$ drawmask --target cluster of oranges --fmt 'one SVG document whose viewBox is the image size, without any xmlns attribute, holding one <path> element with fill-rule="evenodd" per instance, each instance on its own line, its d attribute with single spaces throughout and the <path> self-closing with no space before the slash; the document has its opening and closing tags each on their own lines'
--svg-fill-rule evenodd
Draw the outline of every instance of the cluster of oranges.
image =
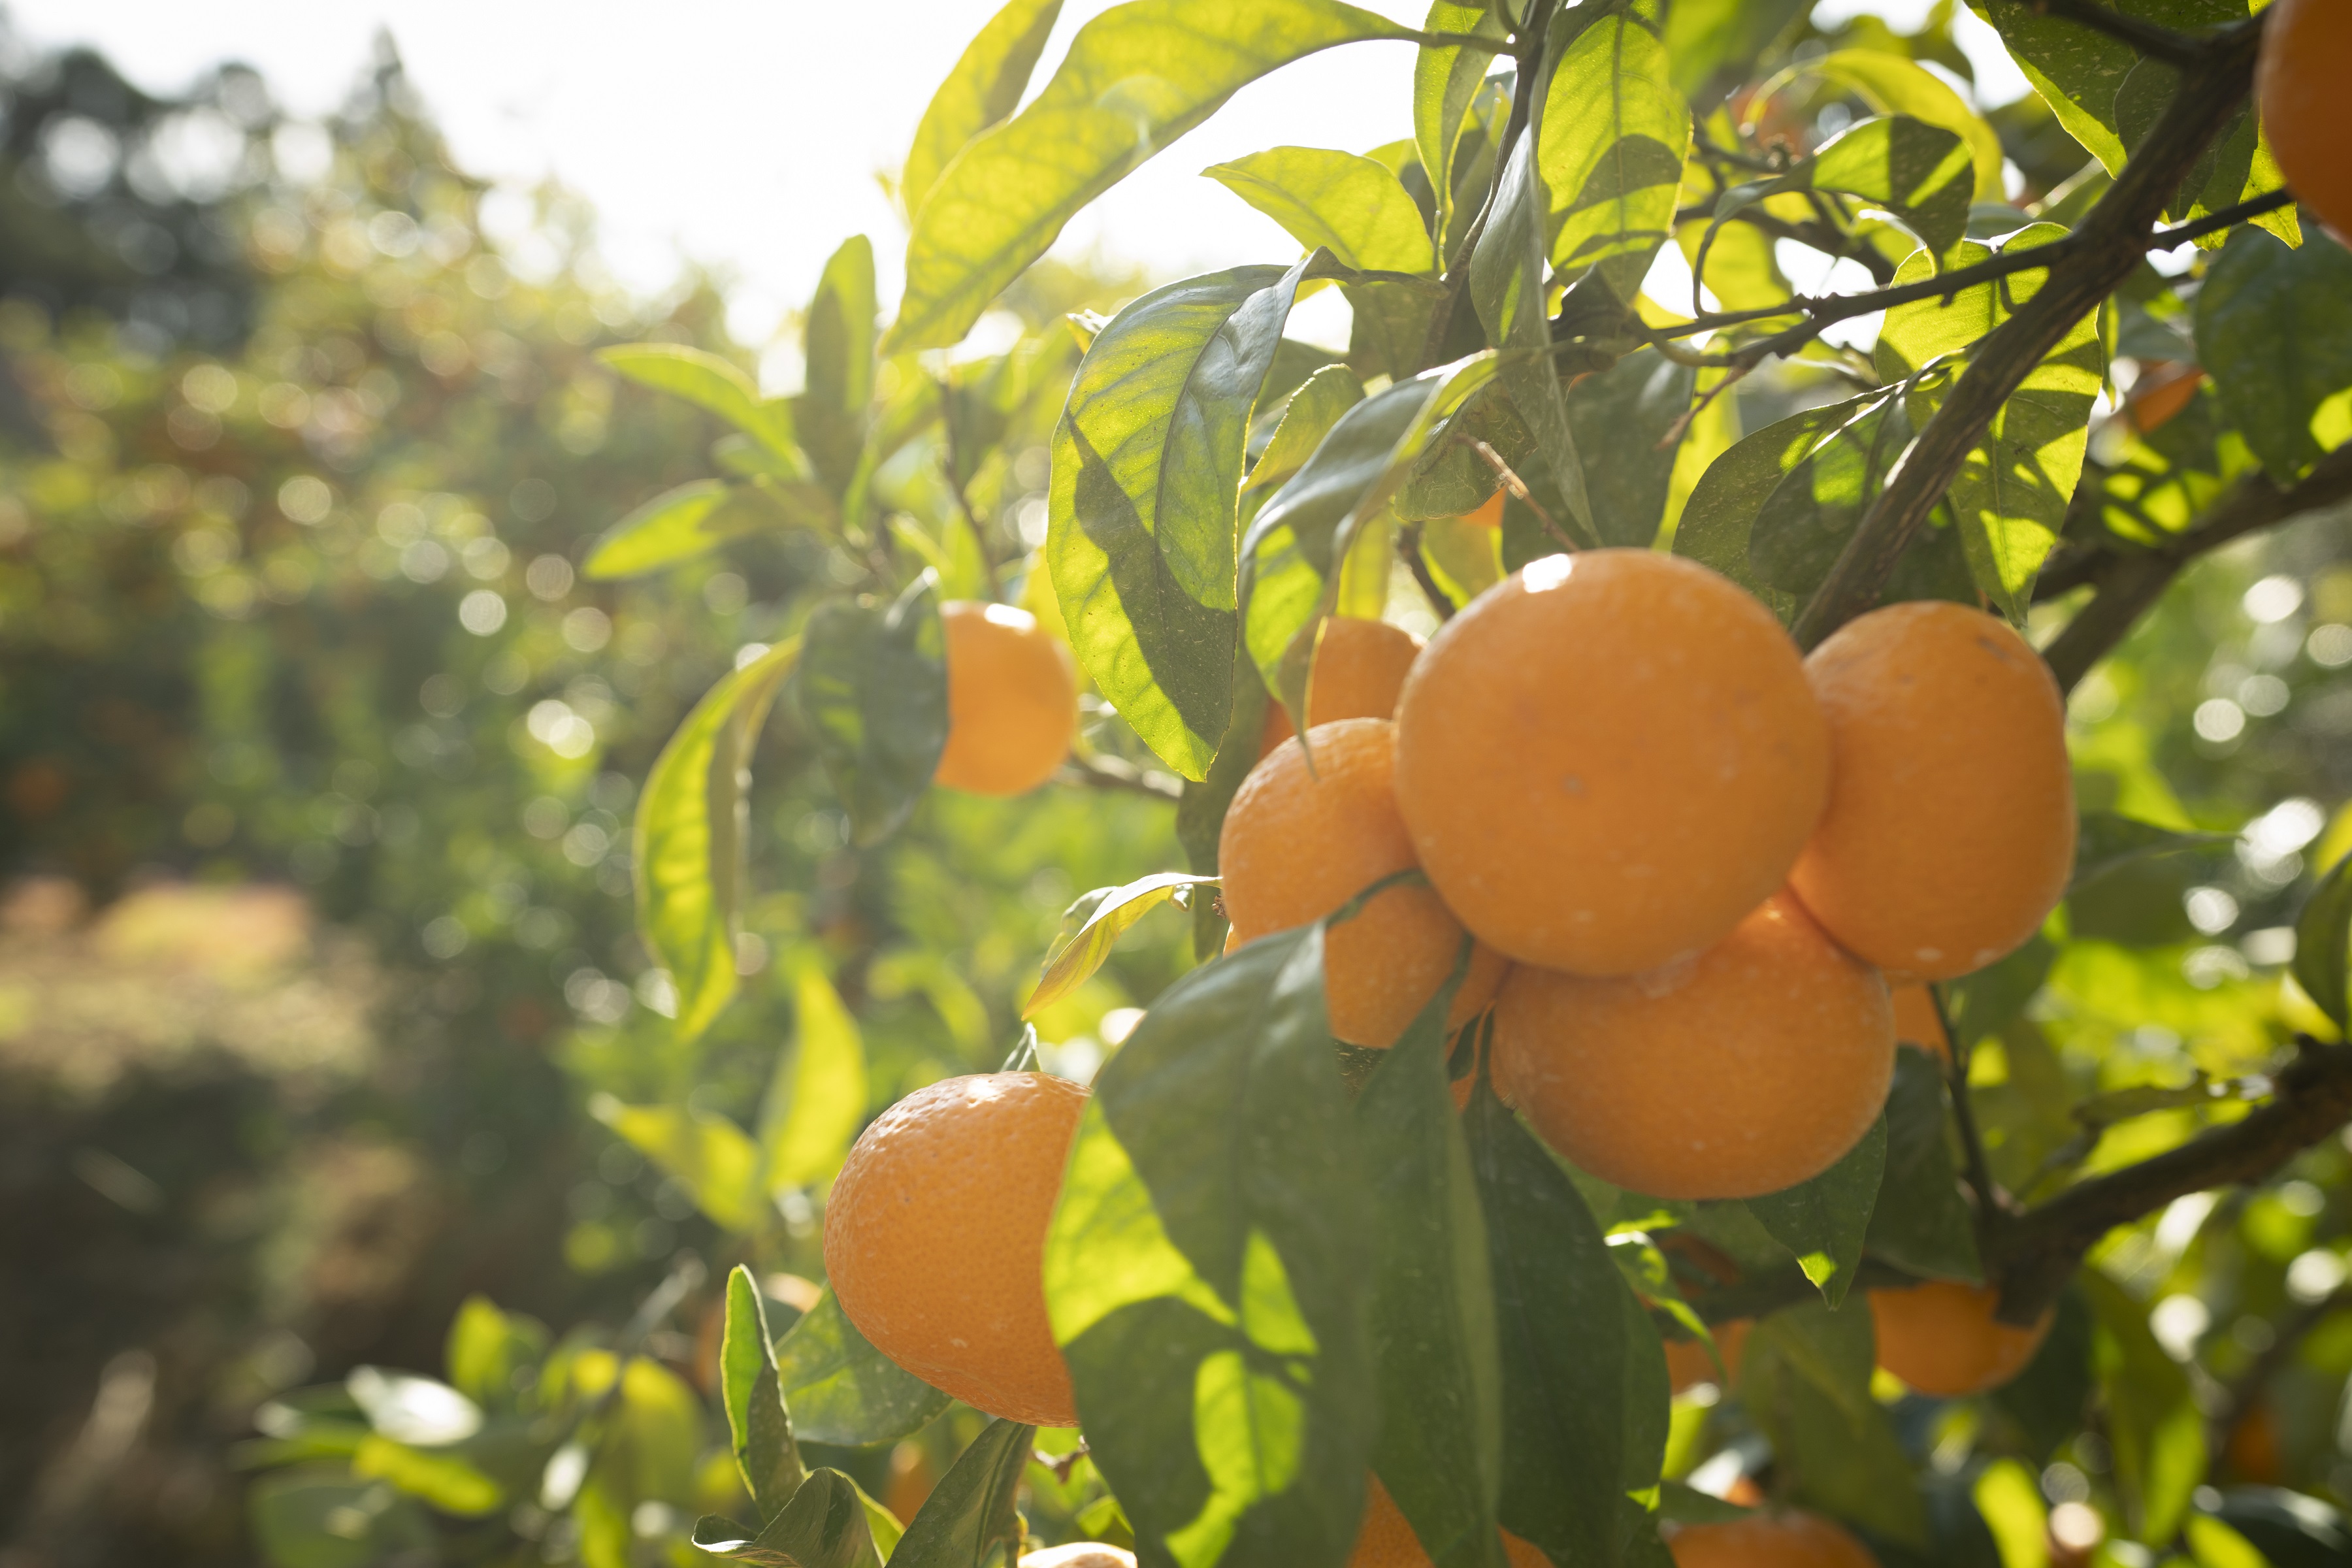
<svg viewBox="0 0 2352 1568">
<path fill-rule="evenodd" d="M 1325 991 L 1334 1037 L 1363 1047 L 1388 1047 L 1458 970 L 1453 1026 L 1492 1009 L 1492 1080 L 1545 1141 L 1574 1164 L 1620 1186 L 1671 1199 L 1745 1198 L 1801 1184 L 1838 1161 L 1874 1123 L 1889 1088 L 1897 1036 L 1947 1048 L 1925 984 L 1972 972 L 2023 943 L 2056 903 L 2072 865 L 2074 821 L 2059 691 L 2033 649 L 2002 621 L 1953 603 L 1903 603 L 1858 618 L 1804 658 L 1763 605 L 1705 566 L 1645 551 L 1603 550 L 1537 561 L 1476 599 L 1423 645 L 1386 623 L 1338 617 L 1319 626 L 1302 735 L 1277 709 L 1222 829 L 1223 901 L 1238 943 L 1361 905 L 1328 934 Z M 1041 1288 L 1043 1241 L 1087 1091 L 1046 1075 L 1003 1073 L 948 1079 L 900 1100 L 862 1135 L 834 1187 L 825 1214 L 826 1268 L 843 1310 L 892 1360 L 984 1412 L 1044 1426 L 1076 1423 L 1069 1375 L 1053 1342 Z M 947 606 L 950 731 L 937 782 L 997 795 L 1034 788 L 1062 762 L 1076 723 L 1076 681 L 1066 647 L 1018 610 Z M 1935 1283 L 1872 1296 L 1883 1364 L 1925 1393 L 1971 1392 L 2014 1374 L 2040 1335 L 1996 1322 L 1991 1291 Z M 1681 1563 L 1868 1561 L 1834 1525 L 1786 1514 L 1678 1532 Z M 1427 1562 L 1376 1482 L 1356 1563 Z M 1724 1371 L 1695 1344 L 1670 1346 L 1677 1384 L 1736 1374 L 1746 1325 L 1718 1331 Z"/>
</svg>

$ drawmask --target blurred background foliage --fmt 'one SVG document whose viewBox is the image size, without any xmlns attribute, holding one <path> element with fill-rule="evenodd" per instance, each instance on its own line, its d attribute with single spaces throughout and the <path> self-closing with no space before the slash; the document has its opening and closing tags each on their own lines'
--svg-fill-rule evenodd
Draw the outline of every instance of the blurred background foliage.
<svg viewBox="0 0 2352 1568">
<path fill-rule="evenodd" d="M 599 366 L 601 344 L 670 341 L 752 363 L 722 329 L 723 280 L 689 275 L 660 300 L 626 297 L 597 264 L 592 214 L 550 189 L 527 233 L 486 235 L 481 202 L 387 57 L 326 125 L 287 122 L 252 73 L 228 68 L 180 101 L 147 97 L 88 53 L 46 58 L 8 46 L 0 162 L 0 1563 L 524 1561 L 674 1553 L 680 1521 L 735 1503 L 722 1425 L 707 1409 L 720 1276 L 738 1260 L 761 1269 L 778 1327 L 814 1300 L 814 1210 L 796 1192 L 730 1231 L 591 1108 L 664 1102 L 758 1129 L 814 972 L 847 1004 L 867 1064 L 869 1109 L 942 1075 L 994 1066 L 1015 1039 L 1015 1008 L 1074 894 L 1182 863 L 1168 806 L 1138 792 L 1054 789 L 1009 804 L 934 793 L 888 846 L 858 850 L 787 704 L 760 742 L 740 999 L 706 1037 L 681 1047 L 631 923 L 627 830 L 635 785 L 690 703 L 746 649 L 793 632 L 813 588 L 855 584 L 865 567 L 808 532 L 777 532 L 629 584 L 590 584 L 580 570 L 598 533 L 641 500 L 708 473 L 722 425 Z M 2284 979 L 2293 916 L 2316 872 L 2352 846 L 2352 541 L 2335 512 L 2204 560 L 2073 700 L 2084 805 L 2216 836 L 2206 849 L 2137 860 L 2081 888 L 2041 942 L 1970 996 L 1980 1108 L 2000 1176 L 2014 1187 L 2139 1158 L 2240 1109 L 2233 1085 L 2316 1015 Z M 2062 1501 L 2263 1484 L 2352 1501 L 2352 1155 L 2326 1143 L 2263 1191 L 2188 1198 L 2112 1237 L 2036 1367 L 1997 1399 L 1898 1406 L 1897 1432 L 1958 1500 L 1949 1539 L 1990 1547 Z M 400 1468 L 436 1434 L 433 1393 L 368 1367 L 446 1374 L 490 1425 L 600 1411 L 598 1519 L 478 1447 L 466 1474 Z M 2139 494 L 2150 471 L 2207 494 L 2246 465 L 2199 388 L 2164 422 L 2126 399 L 2095 433 L 2092 499 Z M 1183 921 L 1160 913 L 1041 1026 L 1046 1065 L 1083 1078 L 1186 961 Z M 1009 294 L 993 346 L 1068 369 L 1066 312 L 1115 308 L 1146 279 L 1047 262 Z M 1965 72 L 1942 6 L 1916 36 L 1866 16 L 1823 30 L 1786 7 L 1757 68 L 1836 46 L 1886 47 Z M 984 499 L 1014 552 L 1040 538 L 1049 395 L 1013 425 Z M 828 1456 L 903 1515 L 980 1423 L 960 1410 L 895 1449 Z M 2032 97 L 1992 115 L 2031 200 L 2074 178 L 2081 154 Z M 1745 430 L 1842 391 L 1820 364 L 1758 374 L 1724 404 Z M 2126 323 L 2117 384 L 2195 363 L 2161 289 Z M 934 464 L 894 468 L 882 501 L 946 560 L 954 531 Z M 1038 1533 L 1072 1534 L 1099 1495 L 1083 1463 L 1029 1474 Z M 1743 1431 L 1695 1403 L 1676 1420 L 1678 1464 L 1739 1451 Z M 2117 1451 L 2163 1436 L 2212 1460 L 2117 1475 Z M 1831 93 L 1781 104 L 1795 134 L 1834 130 L 1851 107 Z M 247 1468 L 310 1456 L 332 1466 L 278 1471 L 247 1510 Z M 1135 761 L 1133 737 L 1096 707 L 1089 739 Z"/>
</svg>

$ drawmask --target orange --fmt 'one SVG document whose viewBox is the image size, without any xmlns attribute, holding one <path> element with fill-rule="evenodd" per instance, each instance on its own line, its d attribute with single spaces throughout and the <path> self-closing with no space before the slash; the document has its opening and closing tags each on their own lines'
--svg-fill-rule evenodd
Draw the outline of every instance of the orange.
<svg viewBox="0 0 2352 1568">
<path fill-rule="evenodd" d="M 1376 1477 L 1368 1477 L 1366 1508 L 1357 1541 L 1347 1563 L 1347 1568 L 1431 1568 L 1432 1560 L 1384 1485 Z M 1549 1558 L 1532 1544 L 1505 1531 L 1499 1531 L 1510 1568 L 1550 1568 Z"/>
<path fill-rule="evenodd" d="M 1860 1542 L 1837 1524 L 1815 1515 L 1790 1510 L 1778 1513 L 1759 1513 L 1724 1522 L 1679 1526 L 1666 1542 L 1677 1568 L 1877 1568 L 1876 1560 Z"/>
<path fill-rule="evenodd" d="M 1078 720 L 1078 684 L 1075 660 L 1068 647 L 1025 611 L 1008 605 L 965 601 L 941 606 L 948 682 L 949 733 L 933 778 L 938 785 L 1001 797 L 1024 794 L 1048 781 L 1068 752 Z"/>
<path fill-rule="evenodd" d="M 1496 1086 L 1553 1150 L 1586 1172 L 1638 1193 L 1675 1199 L 1748 1197 L 1779 1191 L 1817 1175 L 1850 1150 L 1879 1116 L 1893 1076 L 1893 1007 L 1881 975 L 1838 948 L 1790 898 L 1772 899 L 1696 959 L 1635 977 L 1596 979 L 1523 965 L 1512 970 L 1496 1002 L 1493 1053 Z"/>
<path fill-rule="evenodd" d="M 1715 943 L 1780 887 L 1819 816 L 1828 786 L 1828 736 L 1793 643 L 1765 606 L 1725 578 L 1691 562 L 1639 550 L 1598 550 L 1539 559 L 1481 595 L 1436 633 L 1408 679 L 1398 712 L 1396 790 L 1419 858 L 1445 901 L 1479 937 L 1517 961 L 1590 975 L 1620 975 L 1653 967 Z"/>
<path fill-rule="evenodd" d="M 1417 864 L 1391 790 L 1394 726 L 1380 719 L 1349 719 L 1313 728 L 1314 772 L 1297 739 L 1285 742 L 1247 776 L 1230 805 L 1221 833 L 1219 857 L 1223 908 L 1239 943 L 1330 915 L 1372 884 Z M 1331 1033 L 1340 1040 L 1371 1048 L 1391 1046 L 1454 969 L 1464 930 L 1430 887 L 1415 885 L 1386 889 L 1351 919 L 1330 927 L 1326 946 L 1326 994 Z M 1490 1002 L 1506 964 L 1484 947 L 1475 950 L 1469 973 L 1456 994 L 1448 1026 L 1466 1022 Z"/>
<path fill-rule="evenodd" d="M 2352 6 L 2340 0 L 2277 0 L 2269 9 L 2257 73 L 2256 95 L 2261 128 L 2296 199 L 2343 241 L 2352 235 L 2352 127 L 2343 102 L 2343 83 L 2352 69 Z"/>
<path fill-rule="evenodd" d="M 2008 1324 L 1994 1318 L 2000 1297 L 1997 1289 L 1948 1281 L 1931 1281 L 1908 1289 L 1872 1289 L 1868 1298 L 1876 1334 L 1876 1363 L 1920 1394 L 1948 1397 L 1980 1393 L 2010 1381 L 2032 1360 L 2051 1325 L 2052 1314 L 2047 1311 L 2032 1325 Z"/>
<path fill-rule="evenodd" d="M 1499 529 L 1502 525 L 1507 492 L 1498 488 L 1487 500 L 1471 511 L 1462 515 L 1459 521 L 1479 526 Z"/>
<path fill-rule="evenodd" d="M 2150 436 L 2190 405 L 2206 374 L 2197 366 L 2172 367 L 2170 374 L 2161 374 L 2158 363 L 2145 366 L 2140 381 L 2136 384 L 2125 409 L 2133 429 L 2142 437 Z"/>
<path fill-rule="evenodd" d="M 1405 677 L 1423 647 L 1420 638 L 1383 621 L 1336 616 L 1326 620 L 1313 657 L 1307 710 L 1308 727 L 1350 718 L 1391 719 Z M 1270 699 L 1258 751 L 1261 760 L 1295 733 L 1290 717 L 1280 702 Z"/>
<path fill-rule="evenodd" d="M 1908 1042 L 1948 1062 L 1950 1058 L 1950 1043 L 1928 988 L 1923 984 L 1895 985 L 1892 992 L 1897 1041 Z"/>
<path fill-rule="evenodd" d="M 2063 730 L 2064 704 L 2050 670 L 2023 638 L 2000 619 L 1956 603 L 1914 602 L 1887 606 L 1855 619 L 1818 646 L 1805 667 L 1829 722 L 1834 769 L 1828 808 L 1790 876 L 1790 886 L 1836 940 L 1898 979 L 1949 979 L 1985 966 L 2026 942 L 2063 895 L 2073 865 L 2076 821 Z"/>
<path fill-rule="evenodd" d="M 1720 1369 L 1704 1344 L 1696 1339 L 1666 1339 L 1664 1345 L 1673 1392 L 1678 1394 L 1701 1384 L 1738 1383 L 1747 1336 L 1753 1325 L 1751 1320 L 1740 1319 L 1712 1325 L 1712 1331 L 1722 1363 Z"/>
<path fill-rule="evenodd" d="M 1043 1246 L 1087 1090 L 1074 1082 L 1045 1074 L 1011 1072 L 953 1078 L 926 1087 L 898 1101 L 866 1128 L 848 1156 L 825 1204 L 824 1249 L 830 1283 L 844 1311 L 873 1344 L 899 1366 L 990 1415 L 1041 1426 L 1076 1426 L 1071 1383 L 1050 1331 L 1042 1282 Z"/>
</svg>

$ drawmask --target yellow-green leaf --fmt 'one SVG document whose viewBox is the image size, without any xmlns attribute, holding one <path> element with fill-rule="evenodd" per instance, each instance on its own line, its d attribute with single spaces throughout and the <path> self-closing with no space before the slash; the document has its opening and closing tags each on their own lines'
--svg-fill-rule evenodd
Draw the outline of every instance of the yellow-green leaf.
<svg viewBox="0 0 2352 1568">
<path fill-rule="evenodd" d="M 1433 269 L 1434 254 L 1418 206 L 1395 175 L 1374 160 L 1335 150 L 1285 145 L 1212 166 L 1202 172 L 1281 226 L 1307 250 L 1325 246 L 1341 263 L 1356 268 L 1420 273 Z"/>
<path fill-rule="evenodd" d="M 931 99 L 918 127 L 900 177 L 900 200 L 908 216 L 918 213 L 942 170 L 975 137 L 1009 116 L 1016 107 L 1061 9 L 1061 0 L 1010 0 L 976 35 Z"/>
</svg>

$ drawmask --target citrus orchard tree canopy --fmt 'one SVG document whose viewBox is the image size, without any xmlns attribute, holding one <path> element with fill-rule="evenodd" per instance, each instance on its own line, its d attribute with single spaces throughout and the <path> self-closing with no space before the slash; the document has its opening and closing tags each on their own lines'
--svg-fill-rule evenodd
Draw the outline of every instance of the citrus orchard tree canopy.
<svg viewBox="0 0 2352 1568">
<path fill-rule="evenodd" d="M 814 949 L 792 965 L 797 1037 L 754 1131 L 678 1092 L 594 1107 L 738 1241 L 709 1362 L 727 1441 L 706 1465 L 696 1396 L 643 1348 L 695 1281 L 678 1273 L 616 1338 L 562 1341 L 476 1301 L 451 1333 L 450 1382 L 353 1383 L 351 1406 L 281 1407 L 278 1461 L 352 1456 L 329 1489 L 264 1490 L 280 1561 L 334 1562 L 335 1541 L 496 1554 L 497 1510 L 593 1565 L 709 1555 L 809 1567 L 1035 1563 L 1648 1564 L 2341 1561 L 2342 1518 L 2307 1495 L 2205 1489 L 2283 1475 L 2269 1384 L 2336 1301 L 2342 1261 L 2305 1250 L 2352 1104 L 2347 967 L 2352 873 L 2297 878 L 2346 846 L 2305 800 L 2258 818 L 2238 858 L 2277 918 L 2243 946 L 2182 945 L 2179 868 L 2211 852 L 2134 731 L 2098 729 L 2120 700 L 2105 661 L 2199 558 L 2352 498 L 2352 195 L 2341 105 L 2352 16 L 2329 0 L 1982 5 L 2039 96 L 1997 128 L 1886 30 L 1779 52 L 1796 7 L 1702 0 L 1441 0 L 1417 29 L 1328 0 L 1129 0 L 1086 25 L 1049 81 L 1020 108 L 1058 4 L 1013 0 L 975 38 L 926 113 L 898 185 L 910 219 L 905 291 L 885 327 L 866 238 L 840 247 L 807 313 L 804 392 L 770 399 L 729 359 L 670 342 L 606 349 L 609 368 L 723 421 L 710 471 L 645 500 L 587 552 L 592 579 L 657 574 L 763 537 L 821 541 L 826 564 L 774 640 L 749 645 L 680 723 L 636 793 L 632 855 L 639 922 L 675 1042 L 717 1027 L 740 986 L 751 759 L 772 710 L 794 710 L 859 849 L 908 832 L 933 791 L 1013 797 L 1054 783 L 1097 810 L 1171 817 L 1186 863 L 1080 899 L 1022 1010 L 1037 1018 L 1094 982 L 1126 931 L 1184 913 L 1194 963 L 1120 1034 L 1088 1089 L 1040 1070 L 1034 1031 L 1003 1063 L 874 1105 L 857 1023 Z M 1207 171 L 1296 237 L 1304 256 L 1177 281 L 989 353 L 957 352 L 1079 210 L 1246 86 L 1313 52 L 1414 47 L 1411 137 L 1363 152 L 1282 145 Z M 910 1519 L 875 1500 L 840 1453 L 906 1440 L 961 1401 L 962 1451 Z M 2231 1286 L 2150 1306 L 2221 1193 L 2248 1215 Z M 2252 668 L 2194 720 L 2216 747 L 2284 703 Z M 1299 300 L 1337 288 L 1352 309 L 1344 353 L 1286 334 Z M 1759 429 L 1732 422 L 1748 377 L 1802 390 Z M 2216 1308 L 2252 1323 L 2211 1365 L 2191 1358 Z M 1800 258 L 1873 286 L 1807 295 L 1782 272 Z M 2283 577 L 2242 600 L 2264 626 L 2297 610 Z M 2352 662 L 2352 633 L 2331 622 L 2308 645 L 2320 668 Z M 2203 887 L 2187 918 L 2225 931 L 2240 902 Z M 1688 262 L 1687 297 L 1646 293 L 1669 247 Z M 765 1272 L 821 1260 L 822 1294 Z"/>
</svg>

